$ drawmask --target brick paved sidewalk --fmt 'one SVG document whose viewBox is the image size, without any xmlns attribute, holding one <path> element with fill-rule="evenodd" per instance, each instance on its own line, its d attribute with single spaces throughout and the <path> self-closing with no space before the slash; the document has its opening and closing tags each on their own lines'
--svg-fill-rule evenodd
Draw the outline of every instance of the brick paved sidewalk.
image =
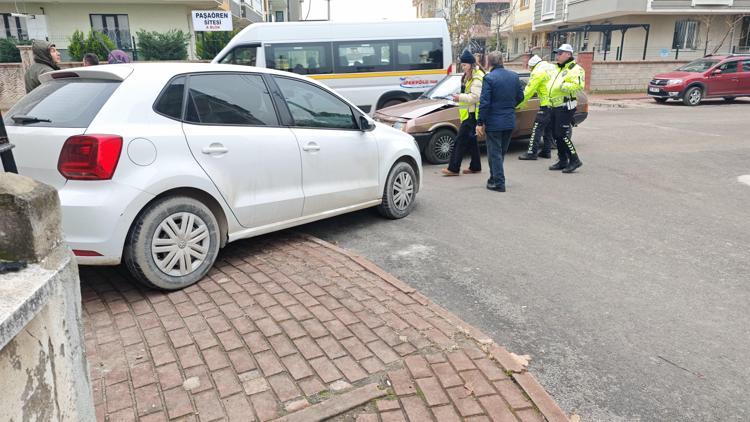
<svg viewBox="0 0 750 422">
<path fill-rule="evenodd" d="M 212 421 L 217 420 L 248 421 L 259 420 L 314 421 L 328 418 L 338 421 L 453 421 L 519 421 L 567 420 L 565 415 L 516 358 L 483 335 L 369 262 L 322 241 L 288 232 L 232 244 L 220 254 L 219 261 L 206 279 L 182 291 L 167 294 L 142 288 L 129 280 L 123 269 L 81 268 L 86 344 L 98 421 Z"/>
</svg>

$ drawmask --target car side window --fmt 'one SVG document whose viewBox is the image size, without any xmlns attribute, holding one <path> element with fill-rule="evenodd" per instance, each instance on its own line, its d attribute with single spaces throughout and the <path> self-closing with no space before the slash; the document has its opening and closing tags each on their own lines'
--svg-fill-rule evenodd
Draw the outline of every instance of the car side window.
<svg viewBox="0 0 750 422">
<path fill-rule="evenodd" d="M 162 92 L 154 107 L 155 111 L 164 115 L 178 120 L 182 119 L 183 100 L 186 77 L 181 76 L 172 80 L 168 86 Z"/>
<path fill-rule="evenodd" d="M 227 125 L 278 126 L 278 120 L 269 92 L 261 76 L 256 74 L 198 74 L 190 76 L 188 83 L 188 91 L 186 121 L 205 124 Z"/>
<path fill-rule="evenodd" d="M 355 118 L 349 105 L 325 90 L 306 82 L 280 77 L 274 77 L 282 93 L 294 121 L 294 126 L 300 127 L 317 128 L 353 129 L 358 129 Z"/>
<path fill-rule="evenodd" d="M 256 66 L 257 51 L 259 47 L 255 46 L 237 46 L 233 50 L 220 60 L 220 63 L 225 64 L 233 64 L 251 66 Z"/>
<path fill-rule="evenodd" d="M 738 70 L 738 61 L 731 61 L 723 64 L 719 66 L 719 68 L 724 74 L 727 73 L 736 73 Z"/>
<path fill-rule="evenodd" d="M 750 60 L 744 60 L 742 63 L 743 71 L 746 72 L 750 72 Z"/>
</svg>

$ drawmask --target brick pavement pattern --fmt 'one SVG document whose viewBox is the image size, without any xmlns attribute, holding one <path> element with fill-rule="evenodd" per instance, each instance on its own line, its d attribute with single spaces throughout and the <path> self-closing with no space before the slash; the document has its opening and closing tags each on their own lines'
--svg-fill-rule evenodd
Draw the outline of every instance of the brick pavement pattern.
<svg viewBox="0 0 750 422">
<path fill-rule="evenodd" d="M 202 281 L 181 291 L 167 293 L 144 288 L 132 281 L 123 269 L 81 267 L 85 338 L 98 421 L 221 421 L 315 420 L 338 413 L 329 420 L 372 421 L 521 421 L 568 420 L 552 399 L 509 353 L 475 330 L 369 262 L 319 240 L 286 232 L 231 244 L 220 255 L 216 265 Z"/>
</svg>

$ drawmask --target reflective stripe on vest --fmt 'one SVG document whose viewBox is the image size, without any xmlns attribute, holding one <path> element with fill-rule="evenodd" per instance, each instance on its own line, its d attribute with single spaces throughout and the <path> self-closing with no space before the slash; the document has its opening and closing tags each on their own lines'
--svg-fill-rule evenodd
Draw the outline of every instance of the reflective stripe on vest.
<svg viewBox="0 0 750 422">
<path fill-rule="evenodd" d="M 459 113 L 460 121 L 463 122 L 469 118 L 469 109 L 471 106 L 475 106 L 475 119 L 478 119 L 479 109 L 479 102 L 472 104 L 467 104 L 459 101 Z M 475 70 L 473 76 L 465 85 L 464 89 L 465 93 L 470 93 L 471 86 L 475 80 L 482 80 L 485 75 L 481 70 Z"/>
</svg>

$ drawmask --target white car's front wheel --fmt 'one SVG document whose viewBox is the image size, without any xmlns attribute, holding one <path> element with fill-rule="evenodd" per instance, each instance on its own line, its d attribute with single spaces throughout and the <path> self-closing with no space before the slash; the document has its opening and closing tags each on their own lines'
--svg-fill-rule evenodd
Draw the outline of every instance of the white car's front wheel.
<svg viewBox="0 0 750 422">
<path fill-rule="evenodd" d="M 405 162 L 398 162 L 392 168 L 386 181 L 386 185 L 384 190 L 382 204 L 377 208 L 384 217 L 392 219 L 399 219 L 407 216 L 414 208 L 417 190 L 417 180 L 415 171 L 412 166 Z"/>
<path fill-rule="evenodd" d="M 138 281 L 148 286 L 166 290 L 178 290 L 195 283 L 205 276 L 214 263 L 218 254 L 220 237 L 219 227 L 216 219 L 211 210 L 198 200 L 188 197 L 168 197 L 151 204 L 143 211 L 134 224 L 124 251 L 124 261 L 127 268 Z"/>
</svg>

